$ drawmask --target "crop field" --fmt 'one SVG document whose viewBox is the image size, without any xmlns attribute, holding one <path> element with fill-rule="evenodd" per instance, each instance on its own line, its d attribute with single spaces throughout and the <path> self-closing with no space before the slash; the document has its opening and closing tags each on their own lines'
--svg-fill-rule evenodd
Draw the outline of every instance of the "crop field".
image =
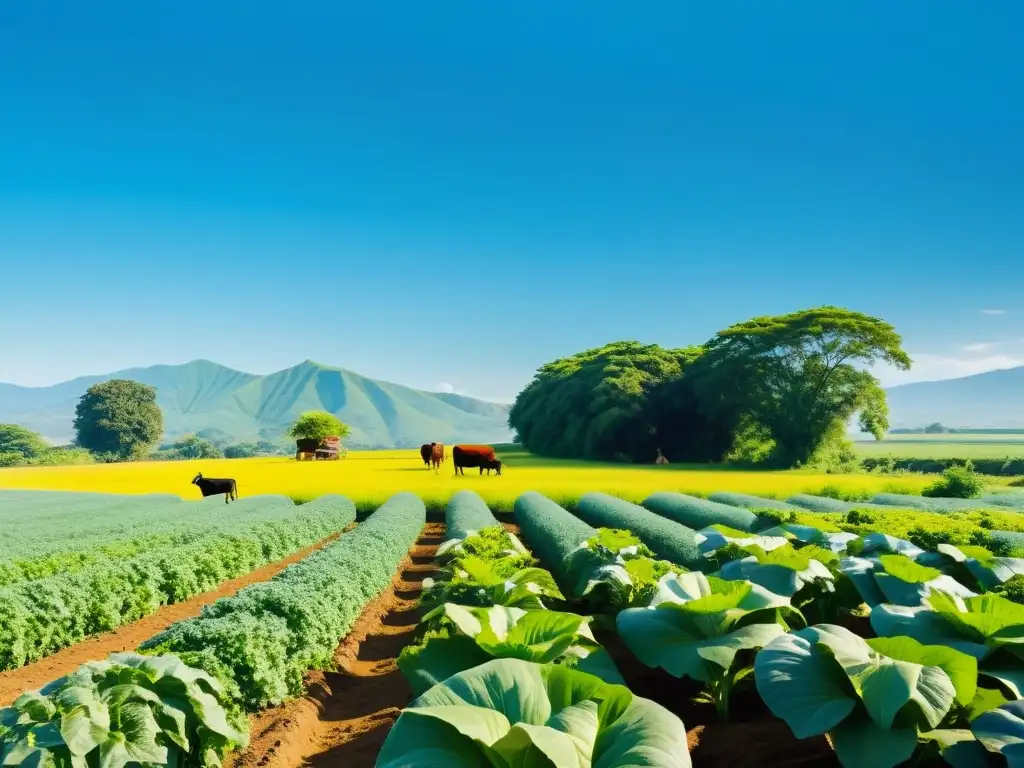
<svg viewBox="0 0 1024 768">
<path fill-rule="evenodd" d="M 934 459 L 947 458 L 975 459 L 990 458 L 1024 458 L 1024 434 L 980 434 L 903 434 L 889 435 L 882 441 L 862 441 L 855 444 L 858 453 L 865 457 L 881 457 Z"/>
<path fill-rule="evenodd" d="M 637 466 L 543 459 L 518 451 L 498 452 L 506 465 L 501 475 L 480 475 L 473 469 L 455 478 L 450 456 L 437 474 L 425 469 L 417 451 L 371 451 L 350 453 L 346 459 L 335 462 L 299 462 L 286 458 L 238 460 L 210 460 L 0 469 L 0 489 L 10 488 L 88 491 L 124 494 L 172 494 L 195 500 L 200 491 L 189 483 L 198 471 L 209 477 L 232 477 L 237 480 L 241 497 L 266 494 L 285 495 L 302 502 L 326 493 L 340 493 L 354 500 L 360 508 L 380 504 L 396 492 L 409 491 L 421 497 L 430 509 L 442 509 L 452 494 L 464 488 L 478 492 L 491 506 L 510 512 L 516 497 L 530 489 L 562 501 L 572 501 L 589 492 L 599 491 L 637 502 L 654 491 L 675 491 L 704 496 L 721 490 L 782 499 L 797 493 L 818 493 L 827 486 L 864 498 L 881 492 L 918 493 L 934 479 L 923 476 L 829 475 L 799 472 L 740 471 L 711 466 Z"/>
<path fill-rule="evenodd" d="M 434 521 L 421 494 L 375 488 L 384 501 L 330 493 L 298 506 L 284 494 L 256 494 L 227 506 L 218 498 L 187 502 L 161 491 L 133 494 L 0 490 L 0 524 L 13 533 L 0 547 L 0 708 L 0 763 L 58 765 L 300 766 L 335 763 L 353 766 L 656 766 L 724 768 L 798 764 L 868 768 L 908 765 L 1011 765 L 1024 685 L 1024 656 L 1016 648 L 1024 627 L 1024 492 L 998 492 L 972 502 L 877 490 L 869 502 L 847 502 L 806 492 L 814 487 L 795 481 L 782 500 L 757 495 L 758 486 L 692 497 L 654 481 L 694 472 L 658 470 L 634 484 L 629 498 L 580 485 L 572 503 L 498 484 L 508 478 L 466 476 L 465 487 L 420 468 L 426 487 L 448 496 Z M 343 471 L 406 460 L 400 455 L 294 467 Z M 520 469 L 536 478 L 558 466 L 520 456 Z M 566 472 L 596 471 L 566 463 Z"/>
</svg>

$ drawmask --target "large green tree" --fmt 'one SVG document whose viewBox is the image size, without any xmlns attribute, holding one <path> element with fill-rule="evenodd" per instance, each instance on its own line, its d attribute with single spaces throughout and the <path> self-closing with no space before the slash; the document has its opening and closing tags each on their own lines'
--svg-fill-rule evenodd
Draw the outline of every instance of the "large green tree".
<svg viewBox="0 0 1024 768">
<path fill-rule="evenodd" d="M 87 390 L 78 403 L 74 424 L 77 434 L 77 444 L 95 454 L 114 456 L 123 461 L 145 457 L 159 441 L 163 431 L 163 415 L 156 401 L 156 388 L 133 381 L 117 379 L 94 385 Z"/>
<path fill-rule="evenodd" d="M 309 439 L 322 440 L 327 437 L 332 436 L 343 438 L 350 434 L 350 428 L 334 415 L 325 411 L 309 411 L 301 414 L 289 429 L 288 435 L 296 439 Z"/>
<path fill-rule="evenodd" d="M 621 341 L 585 351 L 541 366 L 528 386 L 517 397 L 509 416 L 509 423 L 526 449 L 542 455 L 612 460 L 653 461 L 658 447 L 674 460 L 717 460 L 732 440 L 703 416 L 686 382 L 685 369 L 700 355 L 700 348 L 672 350 L 633 341 Z"/>
<path fill-rule="evenodd" d="M 788 467 L 805 463 L 836 433 L 837 428 L 859 414 L 862 429 L 880 438 L 888 428 L 888 412 L 884 392 L 868 368 L 881 361 L 904 371 L 912 365 L 893 326 L 877 318 L 838 307 L 826 306 L 781 316 L 755 318 L 724 330 L 705 345 L 705 351 L 689 373 L 708 419 L 722 418 L 724 414 L 740 414 L 747 424 L 763 428 L 774 444 L 774 462 Z"/>
<path fill-rule="evenodd" d="M 13 424 L 0 424 L 0 454 L 18 454 L 24 459 L 32 459 L 37 458 L 46 452 L 50 447 L 40 435 L 22 426 Z"/>
</svg>

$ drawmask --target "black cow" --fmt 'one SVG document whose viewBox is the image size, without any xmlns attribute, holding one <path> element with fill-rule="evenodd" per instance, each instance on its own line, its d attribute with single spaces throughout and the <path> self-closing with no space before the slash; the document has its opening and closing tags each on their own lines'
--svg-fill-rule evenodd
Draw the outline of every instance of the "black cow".
<svg viewBox="0 0 1024 768">
<path fill-rule="evenodd" d="M 422 459 L 426 467 L 430 467 L 434 442 L 421 445 L 420 454 Z"/>
<path fill-rule="evenodd" d="M 233 500 L 237 500 L 238 496 L 236 480 L 227 478 L 205 478 L 199 472 L 192 481 L 193 484 L 198 486 L 204 498 L 213 495 L 225 494 L 225 502 L 226 504 Z"/>
</svg>

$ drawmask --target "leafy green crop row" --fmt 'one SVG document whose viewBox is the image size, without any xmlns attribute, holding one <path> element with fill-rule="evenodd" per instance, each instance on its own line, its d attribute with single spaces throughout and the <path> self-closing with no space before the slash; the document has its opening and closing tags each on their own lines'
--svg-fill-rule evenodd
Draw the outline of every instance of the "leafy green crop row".
<svg viewBox="0 0 1024 768">
<path fill-rule="evenodd" d="M 546 497 L 536 492 L 526 492 L 517 498 L 514 505 L 514 516 L 523 537 L 535 554 L 550 568 L 557 578 L 565 578 L 564 563 L 567 557 L 584 542 L 596 534 L 596 530 Z"/>
<path fill-rule="evenodd" d="M 576 514 L 592 526 L 630 530 L 656 555 L 669 561 L 689 568 L 698 565 L 701 561 L 693 529 L 624 500 L 602 493 L 588 493 L 579 500 L 576 507 Z"/>
<path fill-rule="evenodd" d="M 466 538 L 469 531 L 479 531 L 485 528 L 498 525 L 498 521 L 494 517 L 487 505 L 479 495 L 469 490 L 462 490 L 452 496 L 446 508 L 446 531 L 448 538 Z"/>
<path fill-rule="evenodd" d="M 709 500 L 750 510 L 771 509 L 787 511 L 793 511 L 797 509 L 794 505 L 775 499 L 755 496 L 741 493 L 723 492 L 716 492 L 709 496 Z"/>
<path fill-rule="evenodd" d="M 879 511 L 897 509 L 897 507 L 888 506 L 865 502 L 856 502 L 846 501 L 825 496 L 818 496 L 807 494 L 798 494 L 788 498 L 787 503 L 814 512 L 822 513 L 845 512 L 855 509 L 873 509 Z"/>
<path fill-rule="evenodd" d="M 653 512 L 697 531 L 714 524 L 722 524 L 740 530 L 747 531 L 751 530 L 757 519 L 753 513 L 746 509 L 679 493 L 660 492 L 649 495 L 641 505 Z"/>
<path fill-rule="evenodd" d="M 251 712 L 302 692 L 302 675 L 309 669 L 327 667 L 339 641 L 348 632 L 366 605 L 390 585 L 398 566 L 417 539 L 426 520 L 424 503 L 411 493 L 397 493 L 353 531 L 280 573 L 268 582 L 251 585 L 232 596 L 205 607 L 199 617 L 177 623 L 139 648 L 150 653 L 174 653 L 188 664 L 210 672 L 229 683 L 228 690 L 234 700 Z"/>
<path fill-rule="evenodd" d="M 94 634 L 140 619 L 165 604 L 179 602 L 292 553 L 337 532 L 355 520 L 354 503 L 341 496 L 326 496 L 294 510 L 287 516 L 262 522 L 233 517 L 234 532 L 214 531 L 185 546 L 170 546 L 131 558 L 100 563 L 69 574 L 61 574 L 0 589 L 0 669 L 11 669 L 44 657 Z"/>
<path fill-rule="evenodd" d="M 996 505 L 989 505 L 979 499 L 972 499 L 929 497 L 902 494 L 885 493 L 875 495 L 872 499 L 872 503 L 907 509 L 917 509 L 930 512 L 941 513 L 984 509 Z"/>
</svg>

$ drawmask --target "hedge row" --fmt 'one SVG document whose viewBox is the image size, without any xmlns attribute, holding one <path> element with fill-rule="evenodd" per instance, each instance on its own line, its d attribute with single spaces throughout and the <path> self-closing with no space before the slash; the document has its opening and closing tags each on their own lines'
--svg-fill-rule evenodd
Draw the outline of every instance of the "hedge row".
<svg viewBox="0 0 1024 768">
<path fill-rule="evenodd" d="M 925 473 L 940 473 L 952 466 L 963 466 L 969 461 L 977 472 L 988 475 L 1001 476 L 1011 476 L 1024 475 L 1024 458 L 913 458 L 874 457 L 862 459 L 862 466 L 868 470 L 903 471 Z"/>
<path fill-rule="evenodd" d="M 446 538 L 451 539 L 455 538 L 462 539 L 467 537 L 469 531 L 479 531 L 485 528 L 500 525 L 487 505 L 479 495 L 469 490 L 463 490 L 453 495 L 446 507 L 445 515 L 446 523 Z"/>
<path fill-rule="evenodd" d="M 604 527 L 629 530 L 658 556 L 671 562 L 691 568 L 703 562 L 697 544 L 693 529 L 619 498 L 602 493 L 587 493 L 577 501 L 576 514 L 594 528 Z"/>
<path fill-rule="evenodd" d="M 864 510 L 888 511 L 897 508 L 895 507 L 865 502 L 850 502 L 828 497 L 805 494 L 798 494 L 787 499 L 788 503 L 810 511 L 821 513 L 844 513 L 855 509 Z"/>
<path fill-rule="evenodd" d="M 108 561 L 74 572 L 21 583 L 0 590 L 0 670 L 12 669 L 45 657 L 101 631 L 107 631 L 149 615 L 163 605 L 180 602 L 211 589 L 227 579 L 238 577 L 311 545 L 355 521 L 356 511 L 352 502 L 341 496 L 326 496 L 275 520 L 254 522 L 239 517 L 235 531 L 214 531 L 185 546 L 173 545 L 130 558 Z"/>
<path fill-rule="evenodd" d="M 723 492 L 710 494 L 709 499 L 714 502 L 750 510 L 761 509 L 771 509 L 787 511 L 797 511 L 798 507 L 779 500 L 739 493 Z"/>
<path fill-rule="evenodd" d="M 648 496 L 641 505 L 653 512 L 697 531 L 715 524 L 725 525 L 738 530 L 750 531 L 758 517 L 748 510 L 700 498 L 672 492 L 658 492 Z"/>
<path fill-rule="evenodd" d="M 227 682 L 231 698 L 250 712 L 302 693 L 302 677 L 307 670 L 328 667 L 339 640 L 347 634 L 367 604 L 390 585 L 397 568 L 419 536 L 427 517 L 423 501 L 413 494 L 399 492 L 350 533 L 281 572 L 270 581 L 252 585 L 203 609 L 199 617 L 179 622 L 139 647 L 149 653 L 176 653 L 186 664 L 201 668 Z"/>
<path fill-rule="evenodd" d="M 916 509 L 938 513 L 943 513 L 981 509 L 992 506 L 979 499 L 968 499 L 918 496 L 903 494 L 882 493 L 873 496 L 872 503 L 908 509 Z"/>
<path fill-rule="evenodd" d="M 532 491 L 521 494 L 515 501 L 513 512 L 522 536 L 537 558 L 560 580 L 566 575 L 563 565 L 565 558 L 596 533 L 595 529 L 543 495 Z"/>
</svg>

